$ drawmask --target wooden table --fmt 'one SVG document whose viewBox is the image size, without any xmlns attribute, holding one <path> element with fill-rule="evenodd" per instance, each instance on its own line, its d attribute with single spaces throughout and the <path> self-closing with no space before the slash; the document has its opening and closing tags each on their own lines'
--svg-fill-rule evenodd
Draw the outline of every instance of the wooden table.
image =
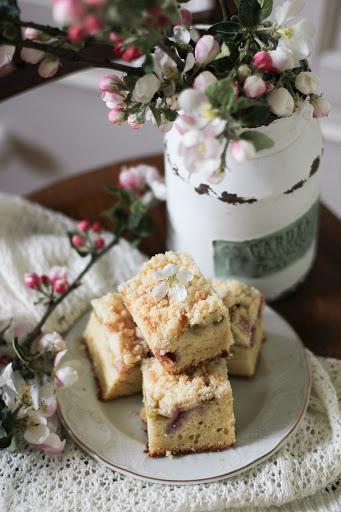
<svg viewBox="0 0 341 512">
<path fill-rule="evenodd" d="M 286 318 L 296 330 L 306 346 L 319 355 L 341 358 L 341 222 L 325 206 L 321 204 L 320 231 L 317 260 L 306 281 L 291 295 L 275 302 L 271 305 Z M 116 181 L 121 165 L 133 165 L 139 163 L 155 164 L 160 170 L 164 169 L 162 156 L 158 155 L 138 160 L 130 160 L 75 176 L 28 195 L 29 199 L 49 208 L 63 213 L 76 219 L 88 218 L 94 220 L 102 220 L 101 213 L 112 205 L 113 198 L 105 190 L 105 186 Z M 143 242 L 141 249 L 149 255 L 165 251 L 166 225 L 165 207 L 163 206 L 153 211 L 156 229 L 152 236 Z"/>
</svg>

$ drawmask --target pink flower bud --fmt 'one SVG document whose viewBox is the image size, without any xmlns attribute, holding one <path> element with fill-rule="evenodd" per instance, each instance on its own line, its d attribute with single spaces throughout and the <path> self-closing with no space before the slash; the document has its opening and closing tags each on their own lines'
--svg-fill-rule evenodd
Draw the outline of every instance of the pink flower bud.
<svg viewBox="0 0 341 512">
<path fill-rule="evenodd" d="M 40 277 L 35 273 L 26 273 L 24 276 L 24 284 L 28 287 L 33 289 L 37 289 L 40 285 Z"/>
<path fill-rule="evenodd" d="M 196 77 L 193 84 L 193 88 L 203 92 L 208 88 L 208 86 L 216 82 L 217 82 L 217 78 L 209 71 L 203 71 Z"/>
<path fill-rule="evenodd" d="M 100 17 L 92 15 L 88 15 L 85 19 L 85 24 L 87 31 L 90 35 L 93 35 L 99 32 L 103 27 L 103 23 Z"/>
<path fill-rule="evenodd" d="M 65 268 L 56 266 L 56 267 L 51 268 L 51 269 L 49 273 L 49 278 L 51 282 L 52 283 L 58 279 L 62 279 L 66 280 L 67 278 L 67 273 Z"/>
<path fill-rule="evenodd" d="M 87 220 L 83 220 L 79 222 L 78 225 L 77 224 L 79 230 L 85 232 L 89 230 L 90 228 L 90 222 Z"/>
<path fill-rule="evenodd" d="M 99 87 L 101 91 L 106 92 L 112 93 L 117 91 L 117 84 L 119 84 L 121 80 L 120 79 L 117 75 L 113 74 L 107 74 L 102 77 L 99 82 Z"/>
<path fill-rule="evenodd" d="M 203 35 L 197 42 L 195 48 L 195 58 L 198 64 L 204 65 L 209 63 L 209 62 L 213 61 L 220 51 L 220 46 L 218 42 L 214 38 L 212 35 Z"/>
<path fill-rule="evenodd" d="M 26 27 L 24 31 L 24 39 L 34 41 L 38 41 L 40 38 L 40 33 L 39 31 L 35 29 L 30 27 Z"/>
<path fill-rule="evenodd" d="M 94 231 L 96 233 L 101 233 L 103 229 L 102 225 L 98 222 L 94 222 L 91 227 L 92 231 Z"/>
<path fill-rule="evenodd" d="M 42 284 L 46 285 L 50 284 L 50 280 L 49 276 L 45 275 L 41 275 L 43 276 L 40 276 L 40 280 Z"/>
<path fill-rule="evenodd" d="M 95 241 L 95 248 L 98 250 L 100 250 L 104 248 L 105 246 L 105 241 L 102 237 L 98 237 Z"/>
<path fill-rule="evenodd" d="M 295 106 L 293 98 L 289 92 L 283 87 L 279 87 L 281 88 L 276 88 L 268 95 L 266 99 L 271 111 L 275 114 L 280 117 L 288 117 L 293 113 Z"/>
<path fill-rule="evenodd" d="M 38 71 L 39 75 L 43 78 L 49 78 L 55 75 L 57 72 L 59 68 L 60 62 L 59 58 L 51 57 L 53 56 L 47 55 L 42 61 L 39 66 Z"/>
<path fill-rule="evenodd" d="M 102 100 L 105 101 L 107 107 L 111 109 L 116 108 L 114 107 L 119 107 L 123 108 L 126 100 L 125 96 L 123 94 L 116 92 L 113 93 L 109 92 L 103 92 L 102 95 Z"/>
<path fill-rule="evenodd" d="M 120 125 L 124 123 L 125 119 L 125 115 L 123 109 L 118 105 L 119 106 L 115 106 L 112 110 L 111 109 L 108 115 L 109 122 L 115 125 Z"/>
<path fill-rule="evenodd" d="M 273 71 L 273 65 L 271 57 L 268 52 L 264 51 L 259 51 L 253 56 L 252 60 L 253 64 L 257 67 L 257 69 L 262 71 L 269 72 Z"/>
<path fill-rule="evenodd" d="M 57 0 L 53 3 L 52 14 L 54 19 L 57 24 L 63 26 L 67 26 L 71 25 L 78 24 L 84 14 L 84 8 L 79 0 Z"/>
<path fill-rule="evenodd" d="M 135 168 L 128 168 L 124 169 L 120 172 L 119 179 L 119 186 L 124 189 L 131 191 L 135 193 L 139 193 L 144 188 L 145 184 L 145 178 L 142 173 L 136 172 Z"/>
<path fill-rule="evenodd" d="M 78 43 L 82 41 L 86 38 L 87 34 L 87 33 L 83 26 L 81 25 L 74 25 L 68 28 L 68 38 L 70 42 L 74 43 Z"/>
<path fill-rule="evenodd" d="M 238 139 L 233 141 L 231 147 L 231 153 L 233 158 L 238 162 L 243 162 L 250 159 L 254 158 L 254 157 L 256 153 L 254 145 L 250 142 L 242 139 Z"/>
<path fill-rule="evenodd" d="M 21 59 L 30 64 L 36 64 L 41 61 L 44 57 L 46 55 L 44 51 L 35 49 L 27 48 L 22 48 L 20 53 Z"/>
<path fill-rule="evenodd" d="M 125 51 L 124 50 L 121 56 L 122 59 L 129 62 L 138 58 L 141 56 L 141 52 L 140 51 L 137 47 L 133 46 L 129 46 Z"/>
<path fill-rule="evenodd" d="M 244 92 L 247 97 L 254 98 L 258 97 L 262 95 L 266 92 L 266 85 L 262 78 L 258 76 L 254 75 L 247 77 L 244 83 Z"/>
<path fill-rule="evenodd" d="M 73 235 L 71 239 L 71 244 L 72 242 L 73 247 L 77 248 L 81 248 L 85 246 L 86 241 L 85 241 L 84 237 L 83 237 L 79 235 Z"/>
<path fill-rule="evenodd" d="M 331 110 L 331 105 L 326 99 L 321 96 L 322 97 L 318 97 L 311 101 L 311 105 L 314 107 L 313 116 L 314 118 L 318 118 L 327 117 L 329 114 Z"/>
<path fill-rule="evenodd" d="M 130 127 L 134 129 L 139 129 L 143 124 L 138 118 L 136 114 L 130 114 L 128 117 L 127 122 Z"/>
<path fill-rule="evenodd" d="M 53 289 L 56 293 L 61 294 L 65 293 L 66 292 L 68 288 L 68 284 L 67 280 L 62 279 L 58 279 L 54 281 L 53 285 Z"/>
</svg>

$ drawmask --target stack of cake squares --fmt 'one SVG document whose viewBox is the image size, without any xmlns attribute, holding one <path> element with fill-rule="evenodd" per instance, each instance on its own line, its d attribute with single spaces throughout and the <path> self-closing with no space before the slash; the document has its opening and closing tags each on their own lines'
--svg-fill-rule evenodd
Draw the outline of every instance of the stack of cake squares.
<svg viewBox="0 0 341 512">
<path fill-rule="evenodd" d="M 142 387 L 144 408 L 143 415 L 147 424 L 148 442 L 148 453 L 151 457 L 195 452 L 224 450 L 235 443 L 235 423 L 232 392 L 228 377 L 228 373 L 233 347 L 237 346 L 240 362 L 232 367 L 234 375 L 247 376 L 253 375 L 263 335 L 263 328 L 261 320 L 262 295 L 254 289 L 226 289 L 225 282 L 206 280 L 191 257 L 182 253 L 169 252 L 155 256 L 143 265 L 137 276 L 119 286 L 119 293 L 114 292 L 92 302 L 93 310 L 84 334 L 84 339 L 97 379 L 102 399 L 107 400 L 140 392 Z M 253 313 L 246 330 L 246 321 L 241 322 L 239 313 L 231 327 L 229 310 L 245 310 Z M 234 334 L 238 340 L 238 346 L 234 345 Z M 237 297 L 234 305 L 231 297 Z M 245 351 L 239 354 L 242 347 Z"/>
</svg>

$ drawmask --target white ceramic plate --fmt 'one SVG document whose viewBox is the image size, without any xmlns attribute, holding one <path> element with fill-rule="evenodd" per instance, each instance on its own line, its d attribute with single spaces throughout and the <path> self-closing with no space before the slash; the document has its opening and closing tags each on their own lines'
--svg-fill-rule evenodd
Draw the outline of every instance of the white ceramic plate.
<svg viewBox="0 0 341 512">
<path fill-rule="evenodd" d="M 81 318 L 70 331 L 67 337 L 68 350 L 65 360 L 78 360 L 80 378 L 72 387 L 58 391 L 59 410 L 63 423 L 71 437 L 86 451 L 95 458 L 114 470 L 133 477 L 154 482 L 176 485 L 217 481 L 234 475 L 260 462 L 275 452 L 297 428 L 304 414 L 309 398 L 311 382 L 310 370 L 301 341 L 293 330 L 275 311 L 266 306 L 265 313 L 265 324 L 267 340 L 262 349 L 256 377 L 250 380 L 231 379 L 234 397 L 237 441 L 235 447 L 221 452 L 194 454 L 171 458 L 149 458 L 144 451 L 147 438 L 138 415 L 141 405 L 141 396 L 123 398 L 107 403 L 97 400 L 97 390 L 89 362 L 80 344 L 80 340 L 88 315 Z"/>
</svg>

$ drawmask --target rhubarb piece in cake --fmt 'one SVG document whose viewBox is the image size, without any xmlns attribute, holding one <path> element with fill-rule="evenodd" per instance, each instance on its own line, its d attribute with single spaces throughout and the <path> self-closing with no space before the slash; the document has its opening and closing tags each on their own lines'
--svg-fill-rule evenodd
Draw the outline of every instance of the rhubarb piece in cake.
<svg viewBox="0 0 341 512">
<path fill-rule="evenodd" d="M 119 287 L 125 303 L 154 355 L 165 367 L 170 373 L 180 373 L 198 365 L 218 357 L 227 356 L 233 341 L 230 326 L 228 310 L 212 287 L 210 282 L 203 277 L 199 269 L 190 256 L 182 253 L 168 252 L 155 256 L 143 265 L 137 276 Z"/>
<path fill-rule="evenodd" d="M 253 287 L 249 287 L 245 283 L 235 280 L 226 281 L 220 280 L 213 280 L 213 286 L 224 302 L 229 311 L 230 315 L 231 327 L 235 343 L 232 350 L 232 356 L 228 361 L 229 374 L 232 376 L 249 377 L 254 376 L 264 336 L 263 314 L 264 302 L 264 295 L 259 291 Z"/>
<path fill-rule="evenodd" d="M 109 293 L 103 297 L 92 301 L 93 309 L 83 336 L 83 340 L 86 346 L 100 390 L 100 397 L 104 400 L 108 400 L 122 396 L 126 396 L 138 393 L 142 391 L 141 360 L 146 354 L 148 348 L 139 334 L 136 326 L 130 314 L 124 305 L 121 296 L 117 293 Z"/>
<path fill-rule="evenodd" d="M 235 420 L 233 410 L 233 400 L 231 387 L 228 380 L 226 359 L 218 359 L 190 371 L 186 374 L 169 374 L 156 358 L 144 359 L 142 364 L 143 384 L 143 396 L 147 426 L 148 442 L 148 452 L 151 457 L 196 452 L 223 450 L 232 446 L 235 441 Z"/>
</svg>

